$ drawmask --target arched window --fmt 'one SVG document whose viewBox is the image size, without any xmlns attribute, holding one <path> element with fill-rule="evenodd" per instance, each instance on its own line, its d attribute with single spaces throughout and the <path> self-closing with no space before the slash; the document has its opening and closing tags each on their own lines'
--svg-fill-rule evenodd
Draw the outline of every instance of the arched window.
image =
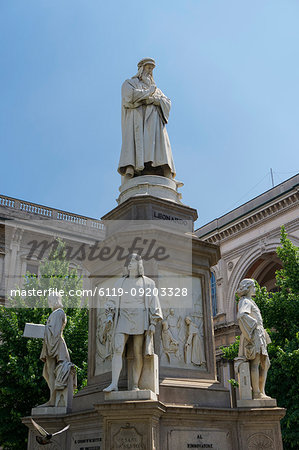
<svg viewBox="0 0 299 450">
<path fill-rule="evenodd" d="M 212 308 L 213 316 L 216 316 L 217 314 L 217 300 L 216 285 L 216 281 L 214 273 L 212 273 L 211 276 L 211 290 L 212 304 Z"/>
<path fill-rule="evenodd" d="M 244 278 L 252 278 L 256 280 L 262 287 L 266 287 L 269 292 L 274 292 L 278 290 L 278 288 L 276 285 L 276 271 L 282 269 L 282 262 L 274 252 L 263 254 L 256 259 L 247 270 L 243 277 Z"/>
</svg>

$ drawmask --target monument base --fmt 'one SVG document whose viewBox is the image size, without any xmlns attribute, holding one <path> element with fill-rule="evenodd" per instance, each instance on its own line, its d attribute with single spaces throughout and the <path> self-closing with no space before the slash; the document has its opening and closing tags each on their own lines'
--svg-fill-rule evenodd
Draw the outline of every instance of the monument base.
<svg viewBox="0 0 299 450">
<path fill-rule="evenodd" d="M 196 408 L 185 405 L 178 406 L 152 401 L 145 401 L 133 402 L 117 402 L 95 405 L 95 408 L 102 418 L 103 422 L 103 441 L 105 450 L 119 450 L 125 448 L 149 450 L 181 450 L 189 448 L 211 448 L 217 450 L 247 450 L 251 448 L 272 448 L 276 450 L 282 450 L 279 419 L 283 416 L 284 412 L 281 408 L 267 409 L 262 409 L 252 412 L 226 408 Z"/>
<path fill-rule="evenodd" d="M 122 176 L 122 183 L 119 189 L 120 194 L 117 200 L 118 204 L 121 204 L 128 199 L 132 197 L 137 197 L 141 195 L 148 195 L 153 196 L 158 198 L 175 202 L 181 204 L 181 200 L 182 194 L 177 191 L 179 187 L 183 186 L 183 183 L 175 180 L 156 175 L 144 175 L 128 179 Z"/>
<path fill-rule="evenodd" d="M 62 449 L 79 450 L 83 448 L 87 450 L 118 450 L 125 449 L 160 450 L 182 450 L 190 448 L 210 448 L 216 450 L 229 450 L 268 449 L 283 450 L 280 428 L 280 419 L 285 415 L 285 410 L 277 407 L 252 409 L 200 407 L 185 405 L 177 405 L 150 400 L 125 401 L 121 400 L 99 402 L 91 409 L 62 416 L 53 416 L 33 418 L 49 432 L 55 432 L 69 424 L 70 428 L 67 432 L 57 436 L 57 441 Z M 29 417 L 25 417 L 22 422 L 30 428 L 28 450 L 36 450 L 38 447 L 35 440 L 35 433 Z"/>
</svg>

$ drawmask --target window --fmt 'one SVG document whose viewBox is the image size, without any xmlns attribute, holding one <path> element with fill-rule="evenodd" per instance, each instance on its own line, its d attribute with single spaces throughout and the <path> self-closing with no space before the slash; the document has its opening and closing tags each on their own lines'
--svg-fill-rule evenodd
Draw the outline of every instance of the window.
<svg viewBox="0 0 299 450">
<path fill-rule="evenodd" d="M 4 297 L 4 290 L 5 285 L 4 280 L 4 254 L 1 253 L 0 256 L 0 297 Z"/>
<path fill-rule="evenodd" d="M 216 285 L 216 281 L 214 273 L 212 273 L 211 278 L 211 290 L 212 304 L 212 308 L 213 316 L 216 316 L 217 314 L 217 302 Z"/>
</svg>

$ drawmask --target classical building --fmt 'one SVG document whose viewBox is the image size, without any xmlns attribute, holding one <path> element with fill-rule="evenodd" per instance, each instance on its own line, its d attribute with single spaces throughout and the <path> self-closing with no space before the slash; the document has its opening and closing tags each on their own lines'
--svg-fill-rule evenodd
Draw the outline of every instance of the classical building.
<svg viewBox="0 0 299 450">
<path fill-rule="evenodd" d="M 104 234 L 102 221 L 17 199 L 0 195 L 0 302 L 4 301 L 5 296 L 10 290 L 23 285 L 27 272 L 37 275 L 39 274 L 39 266 L 42 259 L 49 255 L 54 241 L 58 236 L 65 241 L 73 257 L 70 258 L 70 268 L 76 268 L 83 281 L 83 289 L 87 289 L 90 285 L 89 274 L 81 261 L 80 250 L 84 246 L 92 245 L 96 241 L 102 241 Z"/>
<path fill-rule="evenodd" d="M 217 264 L 212 269 L 211 286 L 214 320 L 214 327 L 216 351 L 220 354 L 219 346 L 230 344 L 239 332 L 236 317 L 236 311 L 235 292 L 240 281 L 244 278 L 254 278 L 261 285 L 271 291 L 275 290 L 275 271 L 281 268 L 281 263 L 276 254 L 276 249 L 280 243 L 280 234 L 281 226 L 284 225 L 290 239 L 295 245 L 299 246 L 299 175 L 296 175 L 237 208 L 197 229 L 196 234 L 200 239 L 220 246 L 221 258 Z"/>
</svg>

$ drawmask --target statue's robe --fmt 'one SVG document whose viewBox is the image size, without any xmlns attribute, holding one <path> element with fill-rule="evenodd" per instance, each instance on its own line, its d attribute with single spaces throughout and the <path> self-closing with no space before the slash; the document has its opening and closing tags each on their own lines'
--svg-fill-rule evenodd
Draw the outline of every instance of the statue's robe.
<svg viewBox="0 0 299 450">
<path fill-rule="evenodd" d="M 58 308 L 51 313 L 47 321 L 45 328 L 45 332 L 43 346 L 41 354 L 40 359 L 45 362 L 48 357 L 55 358 L 57 363 L 65 360 L 70 361 L 70 356 L 66 344 L 62 335 L 63 330 L 65 327 L 67 321 L 66 316 L 62 308 Z"/>
<path fill-rule="evenodd" d="M 145 167 L 145 163 L 150 163 L 152 167 L 168 166 L 173 177 L 175 176 L 175 170 L 169 138 L 165 126 L 168 121 L 169 113 L 171 105 L 171 101 L 157 88 L 154 95 L 159 98 L 159 106 L 150 103 L 149 96 L 149 88 L 141 81 L 136 77 L 125 81 L 122 86 L 122 146 L 118 170 L 121 175 L 124 175 L 127 166 L 133 166 L 136 173 L 141 172 Z"/>
<path fill-rule="evenodd" d="M 56 364 L 54 373 L 55 377 L 55 389 L 60 390 L 64 389 L 67 385 L 68 379 L 71 372 L 73 374 L 74 388 L 76 385 L 76 374 L 74 366 L 70 361 L 70 356 L 64 339 L 62 333 L 67 321 L 66 316 L 62 308 L 55 309 L 49 317 L 45 326 L 45 332 L 42 351 L 40 357 L 40 358 L 44 363 L 43 375 L 49 385 L 49 369 L 48 362 L 49 358 L 54 359 Z"/>
<path fill-rule="evenodd" d="M 194 365 L 200 365 L 206 362 L 205 357 L 203 345 L 202 338 L 199 334 L 200 330 L 195 324 L 191 322 L 189 326 L 187 343 L 186 354 L 186 363 L 190 365 L 191 361 Z"/>
<path fill-rule="evenodd" d="M 243 356 L 248 360 L 254 360 L 257 354 L 261 354 L 268 357 L 267 346 L 271 341 L 267 332 L 264 328 L 261 314 L 259 308 L 253 300 L 249 298 L 243 297 L 240 301 L 238 307 L 238 313 L 237 317 L 241 333 L 239 349 L 239 356 Z"/>
</svg>

